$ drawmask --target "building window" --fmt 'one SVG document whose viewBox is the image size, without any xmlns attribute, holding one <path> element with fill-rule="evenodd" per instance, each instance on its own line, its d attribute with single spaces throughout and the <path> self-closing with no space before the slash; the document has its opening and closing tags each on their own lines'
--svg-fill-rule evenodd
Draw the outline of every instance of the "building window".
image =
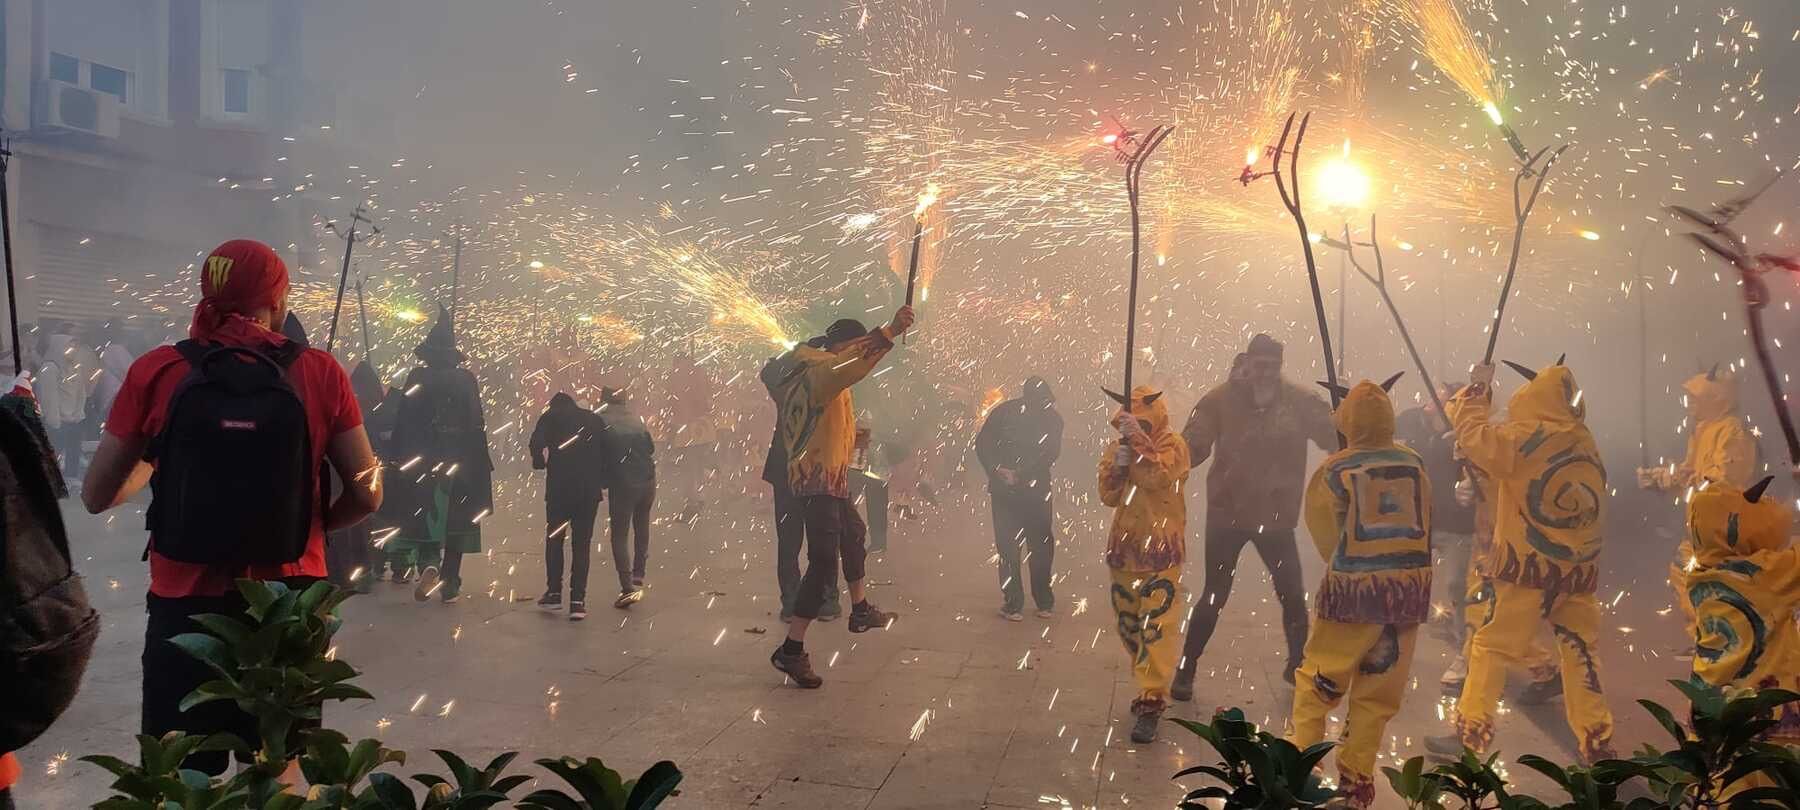
<svg viewBox="0 0 1800 810">
<path fill-rule="evenodd" d="M 74 57 L 63 54 L 52 52 L 49 61 L 49 77 L 53 80 L 70 84 L 80 84 L 80 60 Z"/>
<path fill-rule="evenodd" d="M 89 86 L 94 90 L 115 95 L 123 102 L 129 102 L 128 92 L 131 78 L 130 72 L 96 63 L 89 63 Z"/>
<path fill-rule="evenodd" d="M 246 69 L 229 69 L 223 69 L 223 112 L 230 114 L 248 114 L 250 110 L 250 71 Z"/>
</svg>

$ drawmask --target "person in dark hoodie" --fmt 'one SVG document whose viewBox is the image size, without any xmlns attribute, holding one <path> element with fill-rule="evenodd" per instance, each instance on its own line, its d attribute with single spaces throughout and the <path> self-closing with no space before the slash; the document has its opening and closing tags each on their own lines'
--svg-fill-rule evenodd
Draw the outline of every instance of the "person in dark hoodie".
<svg viewBox="0 0 1800 810">
<path fill-rule="evenodd" d="M 390 448 L 400 465 L 393 486 L 397 495 L 404 488 L 407 498 L 405 520 L 393 542 L 413 552 L 420 574 L 413 596 L 423 602 L 437 591 L 446 605 L 460 599 L 462 556 L 481 551 L 480 522 L 493 510 L 492 466 L 478 384 L 473 374 L 461 366 L 466 357 L 456 348 L 452 315 L 441 305 L 438 318 L 423 342 L 413 352 L 424 364 L 410 371 L 404 382 Z"/>
<path fill-rule="evenodd" d="M 533 470 L 545 470 L 546 559 L 547 591 L 536 603 L 549 611 L 563 606 L 563 548 L 566 539 L 572 555 L 569 570 L 568 606 L 570 622 L 586 619 L 585 599 L 597 509 L 603 497 L 607 465 L 601 442 L 602 425 L 595 414 L 577 404 L 567 393 L 557 392 L 533 428 L 529 445 Z"/>
<path fill-rule="evenodd" d="M 1054 596 L 1051 586 L 1054 546 L 1051 474 L 1062 445 L 1063 421 L 1055 409 L 1052 389 L 1042 378 L 1034 376 L 1025 381 L 1021 397 L 997 404 L 988 414 L 975 440 L 976 454 L 988 476 L 1003 602 L 1000 612 L 1009 621 L 1021 621 L 1024 596 L 1020 580 L 1022 555 L 1029 559 L 1031 589 L 1040 619 L 1053 616 Z"/>
<path fill-rule="evenodd" d="M 644 598 L 646 567 L 650 537 L 650 515 L 656 498 L 656 467 L 654 457 L 654 439 L 624 390 L 604 387 L 599 415 L 601 428 L 600 445 L 607 472 L 605 480 L 612 497 L 609 507 L 609 537 L 621 593 L 614 603 L 614 608 L 627 609 Z"/>
</svg>

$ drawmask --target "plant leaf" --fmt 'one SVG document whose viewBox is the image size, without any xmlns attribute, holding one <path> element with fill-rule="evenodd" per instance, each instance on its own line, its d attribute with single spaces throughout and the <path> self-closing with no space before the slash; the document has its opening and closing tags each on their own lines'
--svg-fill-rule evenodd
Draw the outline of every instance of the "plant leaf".
<svg viewBox="0 0 1800 810">
<path fill-rule="evenodd" d="M 637 779 L 624 804 L 625 810 L 648 810 L 656 807 L 671 794 L 683 779 L 683 775 L 671 761 L 663 760 L 654 764 Z"/>
</svg>

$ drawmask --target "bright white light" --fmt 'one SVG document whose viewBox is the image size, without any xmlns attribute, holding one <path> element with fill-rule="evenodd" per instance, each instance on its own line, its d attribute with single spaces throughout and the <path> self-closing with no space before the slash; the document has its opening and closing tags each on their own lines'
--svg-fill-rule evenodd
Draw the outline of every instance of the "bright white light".
<svg viewBox="0 0 1800 810">
<path fill-rule="evenodd" d="M 1370 178 L 1358 165 L 1341 158 L 1333 158 L 1321 169 L 1317 179 L 1318 186 L 1328 206 L 1334 208 L 1358 208 L 1367 202 L 1371 188 Z"/>
<path fill-rule="evenodd" d="M 532 269 L 544 269 L 544 263 L 538 260 L 533 260 L 527 265 Z"/>
<path fill-rule="evenodd" d="M 1503 121 L 1500 111 L 1493 102 L 1486 102 L 1482 107 L 1492 122 L 1496 125 L 1502 125 Z"/>
</svg>

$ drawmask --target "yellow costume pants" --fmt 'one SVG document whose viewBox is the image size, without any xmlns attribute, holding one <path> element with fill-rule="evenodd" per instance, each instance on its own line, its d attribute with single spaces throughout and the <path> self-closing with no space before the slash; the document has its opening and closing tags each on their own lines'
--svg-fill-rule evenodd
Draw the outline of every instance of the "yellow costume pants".
<svg viewBox="0 0 1800 810">
<path fill-rule="evenodd" d="M 1177 611 L 1181 573 L 1179 565 L 1153 572 L 1137 572 L 1112 569 L 1111 603 L 1117 616 L 1117 630 L 1130 660 L 1134 679 L 1139 689 L 1137 701 L 1167 703 L 1170 683 L 1179 657 L 1181 644 L 1179 629 L 1181 610 Z"/>
<path fill-rule="evenodd" d="M 1458 727 L 1464 745 L 1478 752 L 1486 752 L 1493 740 L 1495 711 L 1503 688 L 1507 664 L 1518 661 L 1545 622 L 1549 623 L 1556 639 L 1563 682 L 1566 718 L 1578 741 L 1581 757 L 1588 763 L 1612 756 L 1613 718 L 1602 693 L 1597 647 L 1600 607 L 1593 593 L 1557 594 L 1498 580 L 1492 582 L 1494 597 L 1490 619 L 1475 630 L 1469 663 L 1469 673 L 1457 707 Z"/>
<path fill-rule="evenodd" d="M 1675 560 L 1670 564 L 1670 577 L 1668 581 L 1675 595 L 1675 603 L 1684 618 L 1685 640 L 1691 647 L 1697 640 L 1697 618 L 1687 589 L 1687 566 L 1694 553 L 1691 542 L 1684 540 L 1678 547 Z"/>
<path fill-rule="evenodd" d="M 1304 660 L 1296 674 L 1290 738 L 1301 749 L 1324 740 L 1328 714 L 1347 696 L 1350 702 L 1342 745 L 1336 751 L 1340 790 L 1355 807 L 1369 807 L 1374 801 L 1373 771 L 1387 723 L 1398 710 L 1406 688 L 1418 629 L 1416 625 L 1407 626 L 1343 623 L 1316 618 L 1305 648 Z"/>
<path fill-rule="evenodd" d="M 1472 649 L 1475 633 L 1479 627 L 1492 620 L 1494 601 L 1494 590 L 1490 578 L 1471 572 L 1468 591 L 1463 612 L 1465 625 L 1463 636 L 1462 654 L 1465 662 L 1472 658 Z M 1517 668 L 1526 672 L 1530 682 L 1538 684 L 1559 678 L 1557 659 L 1542 642 L 1542 631 L 1533 634 L 1526 651 L 1512 662 Z"/>
</svg>

